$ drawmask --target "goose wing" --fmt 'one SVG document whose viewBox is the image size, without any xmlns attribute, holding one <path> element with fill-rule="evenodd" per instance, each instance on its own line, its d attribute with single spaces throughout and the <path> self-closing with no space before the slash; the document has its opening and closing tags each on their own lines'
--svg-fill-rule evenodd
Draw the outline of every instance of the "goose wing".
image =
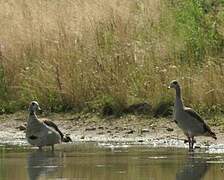
<svg viewBox="0 0 224 180">
<path fill-rule="evenodd" d="M 192 109 L 190 108 L 185 107 L 185 109 L 184 109 L 186 113 L 187 113 L 196 120 L 203 125 L 204 131 L 207 132 L 212 133 L 211 129 L 210 128 L 200 116 L 199 114 Z"/>
<path fill-rule="evenodd" d="M 72 142 L 72 138 L 71 140 L 70 136 L 66 135 L 65 137 L 64 135 L 59 129 L 58 127 L 53 121 L 49 120 L 43 120 L 43 123 L 48 126 L 53 128 L 54 129 L 60 134 L 61 138 L 62 141 L 65 142 Z"/>
<path fill-rule="evenodd" d="M 57 131 L 60 135 L 62 140 L 63 140 L 64 136 L 62 132 L 61 132 L 56 124 L 50 120 L 43 120 L 43 123 L 48 126 L 52 128 Z"/>
</svg>

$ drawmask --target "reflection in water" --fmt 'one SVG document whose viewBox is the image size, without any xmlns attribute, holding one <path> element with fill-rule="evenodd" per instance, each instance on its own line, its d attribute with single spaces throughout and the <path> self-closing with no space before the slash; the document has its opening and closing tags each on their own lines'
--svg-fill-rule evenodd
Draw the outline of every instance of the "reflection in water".
<svg viewBox="0 0 224 180">
<path fill-rule="evenodd" d="M 27 160 L 28 168 L 28 172 L 29 178 L 30 180 L 34 180 L 38 179 L 41 175 L 48 175 L 58 170 L 61 166 L 62 162 L 60 156 L 57 155 L 53 152 L 35 151 L 37 152 L 33 152 L 28 156 Z"/>
<path fill-rule="evenodd" d="M 0 151 L 0 180 L 24 180 L 29 179 L 31 180 L 58 179 L 90 180 L 155 180 L 197 180 L 201 179 L 205 180 L 209 180 L 213 179 L 218 180 L 223 180 L 224 174 L 223 170 L 224 159 L 224 155 L 219 155 L 203 153 L 196 153 L 194 157 L 189 157 L 189 155 L 185 149 L 177 149 L 138 147 L 116 148 L 111 151 L 111 149 L 99 147 L 95 147 L 91 144 L 85 143 L 85 146 L 79 145 L 73 145 L 73 149 L 67 149 L 63 151 L 49 152 L 42 152 L 38 151 L 32 153 L 28 151 L 14 152 L 17 150 L 8 150 Z"/>
<path fill-rule="evenodd" d="M 176 176 L 176 180 L 190 180 L 188 179 L 194 180 L 198 180 L 202 179 L 208 170 L 209 168 L 208 164 L 207 164 L 205 159 L 200 157 L 200 158 L 195 157 L 190 155 L 187 159 L 183 167 L 177 172 Z"/>
</svg>

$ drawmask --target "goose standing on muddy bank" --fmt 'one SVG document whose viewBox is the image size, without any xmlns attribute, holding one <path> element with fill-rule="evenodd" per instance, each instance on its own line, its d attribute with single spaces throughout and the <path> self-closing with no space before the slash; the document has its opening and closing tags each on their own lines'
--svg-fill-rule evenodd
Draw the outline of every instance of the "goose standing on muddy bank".
<svg viewBox="0 0 224 180">
<path fill-rule="evenodd" d="M 37 101 L 32 101 L 29 106 L 29 115 L 27 123 L 26 134 L 27 141 L 32 145 L 35 146 L 39 147 L 39 149 L 42 149 L 43 146 L 51 146 L 52 148 L 52 152 L 54 149 L 54 144 L 58 144 L 62 142 L 62 141 L 66 142 L 66 139 L 63 134 L 58 128 L 56 124 L 49 120 L 46 120 L 42 121 L 37 118 L 36 111 L 41 110 Z M 71 141 L 71 139 L 68 140 Z"/>
<path fill-rule="evenodd" d="M 174 88 L 176 92 L 176 97 L 174 105 L 174 119 L 177 124 L 183 131 L 186 136 L 187 136 L 189 144 L 189 151 L 193 151 L 194 141 L 195 143 L 194 137 L 197 136 L 209 136 L 215 139 L 217 139 L 217 138 L 214 132 L 212 132 L 210 128 L 198 114 L 192 109 L 184 106 L 181 94 L 181 88 L 179 84 L 176 80 L 172 80 L 174 81 L 171 81 L 169 88 Z"/>
</svg>

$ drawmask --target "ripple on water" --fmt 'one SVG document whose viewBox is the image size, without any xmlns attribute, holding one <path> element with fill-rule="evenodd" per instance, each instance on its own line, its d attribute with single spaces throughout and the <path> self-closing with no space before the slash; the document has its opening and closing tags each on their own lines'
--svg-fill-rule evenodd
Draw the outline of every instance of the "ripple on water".
<svg viewBox="0 0 224 180">
<path fill-rule="evenodd" d="M 151 157 L 146 157 L 149 159 L 167 159 L 169 157 L 165 156 L 155 156 Z"/>
</svg>

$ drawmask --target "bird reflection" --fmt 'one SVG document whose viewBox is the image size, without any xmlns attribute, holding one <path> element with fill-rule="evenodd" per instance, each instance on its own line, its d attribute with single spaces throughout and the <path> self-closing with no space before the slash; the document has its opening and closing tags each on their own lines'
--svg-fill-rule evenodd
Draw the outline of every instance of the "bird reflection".
<svg viewBox="0 0 224 180">
<path fill-rule="evenodd" d="M 37 151 L 30 154 L 27 159 L 28 169 L 29 180 L 37 180 L 41 175 L 45 176 L 51 174 L 52 174 L 57 171 L 60 167 L 62 163 L 60 156 L 55 154 L 54 152 L 47 152 L 41 151 Z"/>
<path fill-rule="evenodd" d="M 201 180 L 204 176 L 209 168 L 209 166 L 206 162 L 206 160 L 200 157 L 197 157 L 192 156 L 188 157 L 183 167 L 177 172 L 176 176 L 176 180 Z"/>
</svg>

